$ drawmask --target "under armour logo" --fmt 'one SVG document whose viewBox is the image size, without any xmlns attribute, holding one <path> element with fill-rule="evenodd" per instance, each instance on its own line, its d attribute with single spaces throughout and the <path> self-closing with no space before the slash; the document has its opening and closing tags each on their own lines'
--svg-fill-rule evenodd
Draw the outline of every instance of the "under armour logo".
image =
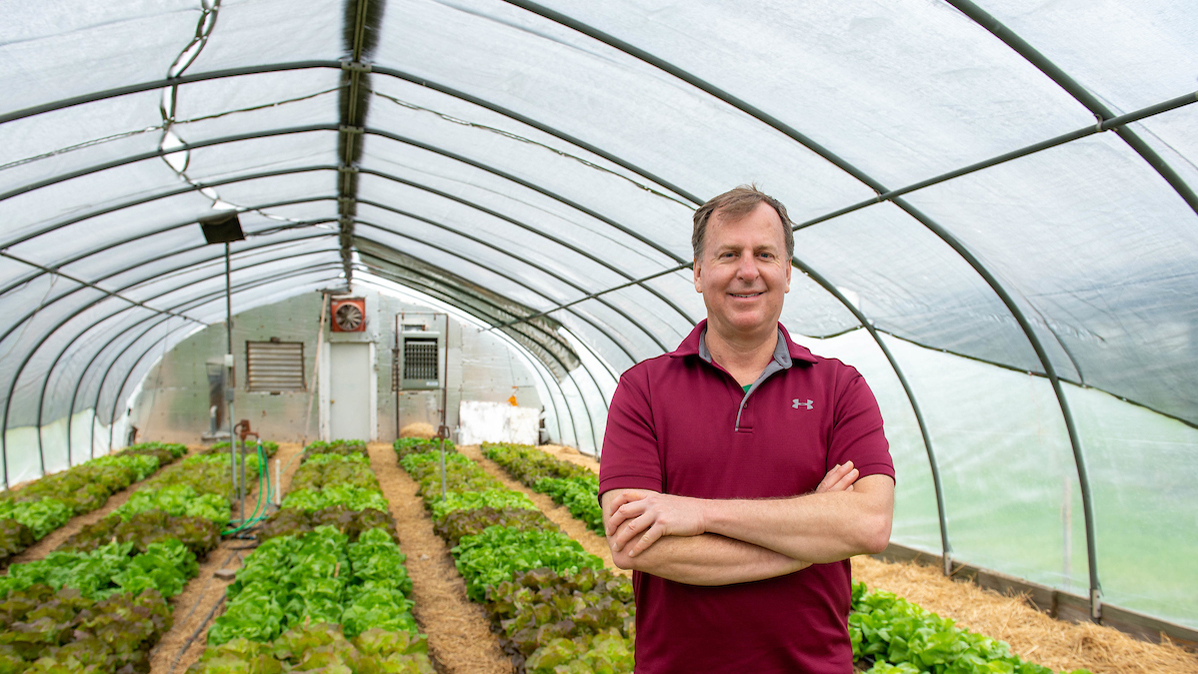
<svg viewBox="0 0 1198 674">
<path fill-rule="evenodd" d="M 802 403 L 798 398 L 792 400 L 792 405 L 793 409 L 797 409 L 801 407 L 804 407 L 809 410 L 813 409 L 813 401 L 809 399 Z"/>
</svg>

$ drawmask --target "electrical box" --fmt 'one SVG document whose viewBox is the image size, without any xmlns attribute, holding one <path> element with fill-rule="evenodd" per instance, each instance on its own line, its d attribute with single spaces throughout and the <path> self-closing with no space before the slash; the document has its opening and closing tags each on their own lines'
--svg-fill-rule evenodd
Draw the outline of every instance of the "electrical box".
<svg viewBox="0 0 1198 674">
<path fill-rule="evenodd" d="M 430 330 L 428 325 L 421 323 L 407 323 L 402 325 L 401 331 L 398 337 L 398 345 L 393 363 L 393 381 L 399 383 L 399 390 L 427 390 L 441 388 L 442 369 L 440 355 L 442 336 L 440 331 Z"/>
</svg>

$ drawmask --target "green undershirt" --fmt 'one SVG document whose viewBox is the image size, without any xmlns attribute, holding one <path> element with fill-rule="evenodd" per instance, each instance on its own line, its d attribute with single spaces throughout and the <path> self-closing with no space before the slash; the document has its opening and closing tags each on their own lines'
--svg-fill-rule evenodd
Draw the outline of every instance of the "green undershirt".
<svg viewBox="0 0 1198 674">
<path fill-rule="evenodd" d="M 748 393 L 752 385 L 746 385 L 742 387 L 745 393 Z"/>
</svg>

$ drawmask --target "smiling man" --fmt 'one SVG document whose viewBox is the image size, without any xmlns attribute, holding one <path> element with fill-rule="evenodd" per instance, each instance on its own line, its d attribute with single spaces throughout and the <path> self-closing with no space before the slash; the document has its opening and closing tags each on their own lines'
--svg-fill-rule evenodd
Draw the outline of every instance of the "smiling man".
<svg viewBox="0 0 1198 674">
<path fill-rule="evenodd" d="M 791 277 L 792 228 L 783 205 L 754 188 L 742 186 L 712 199 L 694 213 L 694 288 L 703 295 L 708 314 L 675 351 L 643 362 L 624 372 L 611 404 L 602 456 L 600 495 L 608 539 L 616 565 L 633 570 L 637 610 L 636 673 L 708 672 L 846 674 L 852 671 L 852 652 L 846 625 L 851 602 L 850 556 L 882 551 L 889 541 L 894 495 L 894 472 L 876 401 L 858 371 L 838 361 L 819 357 L 793 342 L 779 320 Z"/>
</svg>

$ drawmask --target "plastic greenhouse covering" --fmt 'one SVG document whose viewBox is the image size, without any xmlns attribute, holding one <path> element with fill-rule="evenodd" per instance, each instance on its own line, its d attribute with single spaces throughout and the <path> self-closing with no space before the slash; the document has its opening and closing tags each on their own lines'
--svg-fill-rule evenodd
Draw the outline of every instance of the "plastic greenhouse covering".
<svg viewBox="0 0 1198 674">
<path fill-rule="evenodd" d="M 231 299 L 238 312 L 319 290 L 366 282 L 401 288 L 491 329 L 534 363 L 564 439 L 592 452 L 601 445 L 606 406 L 620 371 L 673 348 L 706 313 L 691 279 L 690 217 L 697 204 L 736 185 L 753 182 L 785 203 L 795 224 L 795 279 L 781 320 L 802 343 L 861 368 L 880 400 L 899 477 L 893 541 L 1086 597 L 1198 629 L 1198 318 L 1198 5 L 1166 0 L 969 0 L 678 2 L 471 0 L 173 0 L 0 2 L 0 373 L 5 483 L 11 485 L 110 450 L 113 426 L 149 368 L 183 338 L 225 318 L 224 247 L 206 245 L 197 220 L 235 209 L 247 237 L 231 246 Z"/>
</svg>

